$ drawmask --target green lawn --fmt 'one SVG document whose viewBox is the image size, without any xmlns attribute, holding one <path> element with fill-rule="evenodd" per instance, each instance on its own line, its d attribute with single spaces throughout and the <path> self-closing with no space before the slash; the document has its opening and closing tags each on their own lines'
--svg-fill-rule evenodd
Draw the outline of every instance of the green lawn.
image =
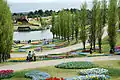
<svg viewBox="0 0 120 80">
<path fill-rule="evenodd" d="M 104 68 L 107 68 L 109 71 L 110 77 L 111 75 L 111 80 L 120 80 L 120 60 L 111 60 L 113 61 L 110 60 L 108 61 L 100 61 L 94 62 Z"/>
<path fill-rule="evenodd" d="M 13 65 L 17 63 L 11 62 L 2 62 L 4 63 L 0 63 L 0 66 L 8 65 L 12 65 L 13 63 Z"/>
<path fill-rule="evenodd" d="M 53 66 L 47 66 L 49 67 L 44 67 L 33 69 L 24 70 L 24 71 L 15 72 L 14 77 L 13 77 L 10 79 L 8 80 L 31 80 L 29 79 L 24 78 L 24 74 L 29 71 L 34 70 L 40 70 L 40 71 L 49 73 L 52 77 L 71 77 L 76 76 L 78 71 L 80 70 L 78 69 L 62 69 L 56 68 Z M 110 61 L 98 61 L 93 63 L 100 65 L 98 66 L 108 69 L 111 77 L 111 80 L 120 80 L 120 59 L 119 61 L 117 60 L 114 60 Z M 3 80 L 7 80 L 9 79 L 5 79 Z"/>
<path fill-rule="evenodd" d="M 108 36 L 106 37 L 102 40 L 102 52 L 105 53 L 109 53 L 110 48 L 108 39 L 109 37 Z M 116 42 L 116 46 L 120 46 L 120 33 L 118 32 L 117 31 Z"/>
</svg>

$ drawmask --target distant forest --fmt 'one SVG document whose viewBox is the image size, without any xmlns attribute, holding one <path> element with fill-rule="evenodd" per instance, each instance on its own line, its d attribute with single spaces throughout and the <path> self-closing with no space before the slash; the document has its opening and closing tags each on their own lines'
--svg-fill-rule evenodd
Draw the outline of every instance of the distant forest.
<svg viewBox="0 0 120 80">
<path fill-rule="evenodd" d="M 56 13 L 56 16 L 61 10 L 58 11 L 48 10 L 43 11 L 42 9 L 39 10 L 31 11 L 27 13 L 28 12 L 24 13 L 13 13 L 12 16 L 18 16 L 19 17 L 24 16 L 28 16 L 28 18 L 42 17 L 44 17 L 51 16 L 53 12 Z M 78 10 L 79 12 L 80 10 L 73 8 L 75 9 L 72 8 L 70 9 L 64 9 L 64 11 L 71 11 L 69 12 L 74 13 Z M 90 15 L 91 11 L 89 10 L 87 10 Z"/>
</svg>

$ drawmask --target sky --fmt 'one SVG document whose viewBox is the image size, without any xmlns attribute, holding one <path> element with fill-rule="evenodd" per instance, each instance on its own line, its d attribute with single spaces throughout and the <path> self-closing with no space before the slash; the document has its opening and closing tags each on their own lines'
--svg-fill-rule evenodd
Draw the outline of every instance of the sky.
<svg viewBox="0 0 120 80">
<path fill-rule="evenodd" d="M 34 11 L 39 9 L 46 10 L 52 10 L 50 9 L 55 10 L 57 10 L 55 11 L 65 8 L 80 8 L 81 3 L 85 2 L 86 1 L 88 5 L 88 8 L 91 8 L 92 6 L 92 0 L 7 0 L 9 6 L 12 12 L 12 13 L 25 12 Z"/>
<path fill-rule="evenodd" d="M 83 2 L 85 1 L 89 2 L 90 1 L 91 2 L 93 0 L 7 0 L 8 2 L 17 3 L 41 3 L 46 2 L 44 3 L 55 2 L 77 2 L 75 1 L 79 2 Z"/>
</svg>

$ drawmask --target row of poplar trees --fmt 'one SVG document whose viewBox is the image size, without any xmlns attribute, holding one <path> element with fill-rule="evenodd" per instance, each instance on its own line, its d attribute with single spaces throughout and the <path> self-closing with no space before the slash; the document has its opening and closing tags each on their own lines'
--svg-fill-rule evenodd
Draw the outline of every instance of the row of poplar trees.
<svg viewBox="0 0 120 80">
<path fill-rule="evenodd" d="M 69 11 L 63 11 L 65 10 L 60 11 L 58 15 L 55 15 L 55 13 L 52 14 L 52 26 L 51 31 L 53 34 L 53 38 L 56 38 L 64 40 L 68 40 L 68 43 L 71 40 L 76 39 L 76 43 L 79 39 L 82 41 L 83 45 L 83 49 L 87 48 L 85 46 L 87 40 L 89 39 L 89 40 L 92 50 L 93 48 L 95 52 L 95 45 L 97 40 L 99 47 L 99 52 L 101 53 L 102 38 L 104 31 L 104 27 L 108 25 L 108 32 L 109 40 L 109 44 L 112 50 L 113 49 L 114 49 L 116 42 L 116 25 L 118 21 L 120 23 L 119 19 L 117 17 L 118 15 L 120 19 L 120 9 L 118 9 L 120 0 L 109 0 L 108 2 L 105 0 L 100 1 L 96 0 L 93 1 L 93 6 L 91 10 L 90 9 L 91 13 L 89 14 L 88 15 L 87 8 L 87 4 L 85 3 L 81 5 L 81 9 L 80 10 L 75 12 L 76 13 L 72 13 Z M 90 21 L 89 25 L 88 22 L 88 21 Z M 91 20 L 88 20 L 89 19 Z"/>
<path fill-rule="evenodd" d="M 11 13 L 6 1 L 4 0 L 0 0 L 0 63 L 6 61 L 9 57 L 10 59 L 10 52 L 12 44 L 13 36 L 13 27 L 12 22 Z"/>
</svg>

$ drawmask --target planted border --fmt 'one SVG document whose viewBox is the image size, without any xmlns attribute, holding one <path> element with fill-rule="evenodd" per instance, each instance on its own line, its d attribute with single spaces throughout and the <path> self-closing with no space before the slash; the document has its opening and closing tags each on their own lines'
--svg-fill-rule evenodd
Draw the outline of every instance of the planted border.
<svg viewBox="0 0 120 80">
<path fill-rule="evenodd" d="M 69 69 L 87 69 L 99 67 L 95 64 L 94 64 L 91 62 L 79 61 L 81 62 L 70 62 L 59 64 L 55 66 L 56 68 Z"/>
<path fill-rule="evenodd" d="M 2 79 L 9 78 L 13 76 L 13 72 L 15 71 L 11 70 L 0 70 L 0 79 Z"/>
</svg>

